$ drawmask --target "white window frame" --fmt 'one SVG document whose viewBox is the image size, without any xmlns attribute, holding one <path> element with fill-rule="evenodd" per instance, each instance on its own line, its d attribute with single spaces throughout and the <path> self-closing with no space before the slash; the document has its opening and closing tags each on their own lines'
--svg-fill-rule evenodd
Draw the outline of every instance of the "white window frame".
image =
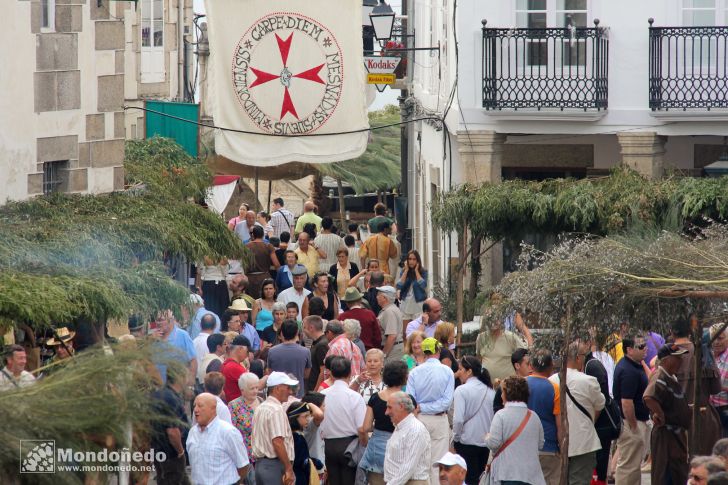
<svg viewBox="0 0 728 485">
<path fill-rule="evenodd" d="M 165 0 L 139 0 L 139 35 L 140 57 L 140 79 L 141 83 L 159 83 L 166 81 L 166 73 L 165 64 L 166 60 L 165 49 Z M 155 45 L 155 23 L 161 23 L 161 45 Z M 161 2 L 162 11 L 160 18 L 155 18 L 154 13 L 154 3 Z M 144 45 L 144 30 L 146 22 L 149 22 L 149 30 L 148 39 L 150 45 Z M 148 12 L 149 18 L 145 18 L 145 12 Z"/>
<path fill-rule="evenodd" d="M 698 27 L 703 26 L 715 26 L 728 25 L 728 0 L 715 0 L 714 7 L 692 7 L 690 4 L 690 0 L 682 0 L 680 7 L 680 25 L 687 27 L 692 26 Z M 708 25 L 700 24 L 702 25 L 694 25 L 685 21 L 685 13 L 689 11 L 714 11 L 714 21 Z"/>
<path fill-rule="evenodd" d="M 51 32 L 55 32 L 55 12 L 56 0 L 41 0 L 40 4 L 41 8 L 41 21 L 40 30 L 42 33 Z M 44 19 L 47 19 L 47 25 L 44 25 Z"/>
<path fill-rule="evenodd" d="M 514 9 L 513 24 L 518 28 L 527 28 L 528 26 L 519 24 L 519 14 L 542 13 L 546 13 L 546 28 L 563 27 L 565 22 L 561 22 L 561 17 L 565 18 L 564 14 L 573 13 L 584 13 L 586 18 L 585 25 L 576 25 L 576 27 L 588 27 L 592 16 L 591 11 L 593 0 L 586 0 L 586 10 L 571 10 L 563 8 L 559 8 L 559 0 L 546 0 L 546 9 L 541 9 L 527 10 L 518 8 L 518 0 L 514 0 Z M 540 66 L 544 67 L 548 65 L 549 59 L 553 59 L 553 54 L 550 50 L 546 54 L 546 64 L 533 64 L 533 66 Z M 575 68 L 583 69 L 587 67 L 590 60 L 585 57 L 584 62 L 579 64 L 578 66 L 574 65 Z M 519 66 L 523 70 L 530 68 L 531 64 L 527 62 L 527 65 Z M 557 63 L 561 60 L 557 55 Z M 585 42 L 577 40 L 578 44 Z"/>
<path fill-rule="evenodd" d="M 691 6 L 689 0 L 682 0 L 680 7 L 680 24 L 684 27 L 704 27 L 728 25 L 728 0 L 714 0 L 714 7 L 695 7 Z M 693 57 L 698 56 L 702 56 L 702 62 L 709 63 L 708 54 L 711 57 L 717 56 L 718 59 L 723 58 L 725 46 L 722 42 L 718 43 L 715 39 L 701 43 L 695 38 L 693 38 L 694 45 L 689 49 L 693 52 Z M 686 22 L 685 15 L 689 11 L 714 11 L 713 21 L 708 24 L 702 22 L 698 25 L 693 23 Z M 699 66 L 697 75 L 712 76 L 716 74 L 719 68 L 715 63 L 708 67 Z M 691 72 L 691 76 L 697 73 Z"/>
</svg>

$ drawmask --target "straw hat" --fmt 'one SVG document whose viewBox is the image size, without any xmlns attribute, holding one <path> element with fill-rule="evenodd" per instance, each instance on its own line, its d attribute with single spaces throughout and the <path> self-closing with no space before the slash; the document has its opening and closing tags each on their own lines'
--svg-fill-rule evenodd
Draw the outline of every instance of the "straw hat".
<svg viewBox="0 0 728 485">
<path fill-rule="evenodd" d="M 54 346 L 59 345 L 63 342 L 68 342 L 74 338 L 75 332 L 71 331 L 66 327 L 61 327 L 55 330 L 55 337 L 50 339 L 46 341 L 46 346 Z"/>
<path fill-rule="evenodd" d="M 251 311 L 251 309 L 247 306 L 247 302 L 242 298 L 237 298 L 239 299 L 234 300 L 230 306 L 229 305 L 228 310 L 241 312 L 244 311 Z"/>
</svg>

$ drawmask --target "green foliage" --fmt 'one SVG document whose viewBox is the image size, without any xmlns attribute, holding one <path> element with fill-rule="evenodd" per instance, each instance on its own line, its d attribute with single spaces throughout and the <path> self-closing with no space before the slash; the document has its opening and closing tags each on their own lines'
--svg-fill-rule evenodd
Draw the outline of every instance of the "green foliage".
<svg viewBox="0 0 728 485">
<path fill-rule="evenodd" d="M 181 199 L 192 198 L 196 200 L 203 200 L 207 190 L 212 184 L 212 174 L 204 163 L 191 157 L 173 139 L 156 137 L 146 140 L 130 140 L 126 142 L 125 157 L 126 184 L 134 186 L 139 184 L 143 185 L 152 193 Z"/>
<path fill-rule="evenodd" d="M 169 365 L 169 372 L 180 372 L 177 365 L 152 344 L 127 344 L 113 347 L 91 349 L 78 354 L 72 359 L 61 361 L 44 369 L 44 377 L 31 386 L 15 390 L 0 392 L 0 414 L 3 418 L 3 425 L 0 429 L 0 483 L 16 483 L 19 467 L 19 440 L 55 440 L 56 448 L 72 448 L 74 452 L 97 451 L 102 449 L 101 443 L 107 442 L 110 450 L 141 449 L 127 441 L 127 435 L 133 426 L 138 444 L 149 434 L 151 422 L 172 423 L 168 418 L 160 414 L 149 394 L 156 386 L 153 378 L 154 368 L 152 363 Z M 32 484 L 84 484 L 83 475 L 59 471 L 53 474 L 32 474 Z M 82 462 L 76 464 L 101 465 L 105 463 Z"/>
<path fill-rule="evenodd" d="M 558 179 L 539 182 L 512 180 L 494 184 L 487 183 L 480 186 L 463 185 L 439 196 L 432 204 L 432 221 L 446 231 L 461 231 L 466 225 L 474 235 L 494 240 L 509 237 L 515 239 L 528 231 L 555 234 L 566 232 L 584 232 L 601 235 L 626 232 L 636 229 L 665 229 L 679 230 L 685 223 L 704 218 L 728 220 L 728 178 L 669 178 L 657 181 L 648 181 L 635 172 L 625 168 L 617 168 L 607 177 L 593 179 L 571 180 Z"/>
<path fill-rule="evenodd" d="M 371 132 L 371 139 L 364 154 L 355 159 L 327 164 L 318 164 L 313 166 L 323 175 L 342 180 L 344 182 L 350 184 L 357 194 L 389 189 L 399 185 L 401 177 L 400 162 L 400 129 L 398 125 Z M 387 106 L 384 110 L 369 113 L 370 126 L 380 126 L 401 121 L 399 110 L 396 106 Z"/>
<path fill-rule="evenodd" d="M 128 142 L 127 178 L 135 190 L 99 195 L 57 194 L 19 202 L 10 202 L 0 208 L 0 302 L 0 327 L 9 322 L 21 322 L 38 327 L 84 318 L 102 322 L 109 318 L 125 318 L 132 312 L 150 312 L 163 308 L 176 308 L 186 303 L 187 290 L 170 279 L 162 262 L 168 257 L 182 256 L 190 261 L 199 261 L 206 256 L 216 259 L 227 257 L 245 259 L 247 252 L 238 239 L 218 216 L 192 201 L 202 198 L 211 181 L 210 169 L 188 156 L 175 142 L 160 137 L 149 140 Z"/>
</svg>

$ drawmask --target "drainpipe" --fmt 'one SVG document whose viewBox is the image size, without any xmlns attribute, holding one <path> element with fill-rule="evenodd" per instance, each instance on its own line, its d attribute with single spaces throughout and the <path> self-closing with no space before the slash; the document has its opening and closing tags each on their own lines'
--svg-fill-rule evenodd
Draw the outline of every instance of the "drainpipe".
<svg viewBox="0 0 728 485">
<path fill-rule="evenodd" d="M 180 101 L 184 101 L 185 92 L 184 79 L 184 71 L 185 67 L 184 65 L 185 55 L 184 32 L 184 20 L 185 0 L 178 0 L 178 19 L 177 23 L 178 43 L 178 98 Z"/>
</svg>

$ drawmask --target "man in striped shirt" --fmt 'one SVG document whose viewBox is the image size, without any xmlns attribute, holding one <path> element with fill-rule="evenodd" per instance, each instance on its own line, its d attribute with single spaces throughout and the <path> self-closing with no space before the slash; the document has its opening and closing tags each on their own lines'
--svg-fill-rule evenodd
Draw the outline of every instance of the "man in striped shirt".
<svg viewBox="0 0 728 485">
<path fill-rule="evenodd" d="M 428 485 L 432 463 L 430 444 L 430 437 L 427 429 L 412 413 L 415 408 L 411 396 L 399 390 L 388 397 L 386 415 L 390 416 L 395 429 L 386 446 L 384 465 L 384 481 L 389 485 Z"/>
<path fill-rule="evenodd" d="M 256 483 L 267 485 L 293 485 L 295 478 L 291 462 L 294 458 L 294 448 L 293 437 L 286 413 L 283 408 L 282 403 L 287 402 L 299 382 L 290 378 L 283 372 L 271 372 L 267 379 L 268 397 L 255 411 L 253 418 L 252 451 L 255 458 L 255 473 Z"/>
<path fill-rule="evenodd" d="M 294 231 L 294 215 L 288 210 L 284 208 L 284 202 L 282 198 L 275 198 L 273 201 L 271 217 L 270 223 L 273 230 L 273 237 L 280 237 L 283 232 L 287 232 L 292 235 Z"/>
</svg>

